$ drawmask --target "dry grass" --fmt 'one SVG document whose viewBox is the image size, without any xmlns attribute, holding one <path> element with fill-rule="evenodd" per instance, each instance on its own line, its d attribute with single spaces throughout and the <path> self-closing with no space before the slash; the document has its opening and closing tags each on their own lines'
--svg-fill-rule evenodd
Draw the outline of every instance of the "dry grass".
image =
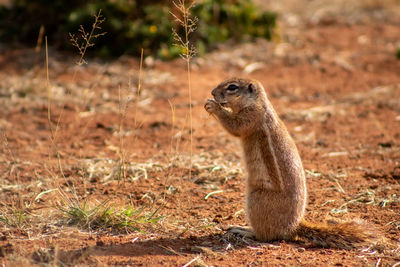
<svg viewBox="0 0 400 267">
<path fill-rule="evenodd" d="M 56 155 L 58 164 L 58 169 L 62 177 L 65 181 L 66 187 L 57 186 L 59 194 L 58 200 L 55 206 L 56 210 L 62 214 L 62 224 L 74 225 L 87 230 L 93 230 L 113 232 L 121 232 L 142 231 L 140 225 L 156 223 L 162 218 L 157 214 L 160 207 L 150 214 L 146 211 L 144 207 L 135 207 L 131 205 L 124 207 L 119 206 L 110 203 L 110 199 L 94 205 L 88 205 L 88 199 L 84 196 L 79 196 L 78 191 L 74 182 L 66 178 L 62 163 L 61 154 L 58 148 L 56 141 L 61 122 L 62 112 L 59 116 L 55 127 L 52 123 L 52 115 L 51 108 L 52 100 L 51 96 L 52 94 L 49 73 L 49 61 L 47 43 L 46 37 L 46 82 L 48 101 L 48 121 L 50 132 L 50 139 Z M 124 123 L 129 101 L 123 101 L 121 93 L 121 88 L 119 88 L 119 111 L 120 117 L 118 133 L 119 139 L 118 162 L 113 162 L 109 169 L 103 165 L 102 169 L 107 169 L 108 176 L 101 182 L 107 182 L 108 179 L 125 180 L 130 171 L 136 172 L 136 170 L 143 171 L 144 178 L 147 178 L 146 168 L 138 167 L 134 170 L 126 168 L 123 133 Z M 101 25 L 105 20 L 100 11 L 94 17 L 94 21 L 91 29 L 88 33 L 81 24 L 79 30 L 79 37 L 74 34 L 70 34 L 70 39 L 72 43 L 78 50 L 80 55 L 77 65 L 87 64 L 85 58 L 88 48 L 93 47 L 95 39 L 107 33 L 97 31 L 101 30 Z M 26 221 L 26 216 L 24 211 L 18 210 L 6 213 L 2 213 L 1 220 L 11 227 L 20 226 Z M 81 180 L 90 179 L 96 170 L 93 165 L 84 171 Z M 136 102 L 136 109 L 140 93 L 140 78 L 142 69 L 143 53 L 141 54 L 139 81 Z M 73 76 L 73 82 L 76 79 L 77 69 L 75 69 Z M 135 115 L 135 128 L 137 125 Z M 57 176 L 55 176 L 53 180 L 57 180 Z M 132 178 L 134 181 L 138 176 Z"/>
<path fill-rule="evenodd" d="M 80 203 L 82 202 L 68 200 L 69 203 L 59 202 L 57 206 L 59 210 L 63 213 L 63 221 L 68 225 L 73 225 L 87 231 L 94 231 L 99 234 L 102 233 L 121 233 L 128 234 L 132 232 L 145 232 L 144 230 L 149 228 L 150 225 L 158 223 L 163 217 L 158 214 L 161 208 L 160 207 L 151 212 L 142 207 L 137 208 L 132 205 L 124 206 L 112 204 L 109 199 L 98 204 L 91 205 L 86 202 Z"/>
<path fill-rule="evenodd" d="M 100 37 L 105 35 L 107 33 L 101 31 L 102 29 L 101 24 L 106 20 L 102 14 L 100 9 L 99 12 L 94 17 L 94 21 L 91 28 L 90 32 L 87 32 L 83 26 L 84 25 L 80 25 L 79 31 L 79 36 L 70 33 L 69 35 L 72 45 L 78 49 L 80 57 L 78 61 L 77 60 L 77 65 L 87 64 L 85 57 L 88 48 L 95 46 L 94 40 Z"/>
<path fill-rule="evenodd" d="M 175 20 L 184 30 L 184 37 L 180 36 L 178 32 L 173 28 L 173 34 L 176 45 L 182 49 L 181 57 L 186 61 L 187 80 L 188 84 L 189 108 L 190 132 L 190 159 L 193 155 L 193 121 L 192 98 L 191 73 L 191 59 L 196 55 L 196 50 L 194 46 L 190 44 L 190 36 L 196 29 L 196 25 L 198 21 L 197 17 L 192 17 L 191 13 L 191 9 L 195 3 L 195 1 L 189 4 L 184 0 L 179 0 L 175 1 L 172 1 L 177 10 L 177 14 L 171 13 Z M 189 170 L 191 170 L 192 164 L 190 160 Z M 191 171 L 189 171 L 189 180 L 191 177 Z"/>
</svg>

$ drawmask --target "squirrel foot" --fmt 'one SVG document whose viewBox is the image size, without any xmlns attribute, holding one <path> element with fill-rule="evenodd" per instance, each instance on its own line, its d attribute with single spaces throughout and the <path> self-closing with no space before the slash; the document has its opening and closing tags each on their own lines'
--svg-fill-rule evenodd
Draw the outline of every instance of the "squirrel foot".
<svg viewBox="0 0 400 267">
<path fill-rule="evenodd" d="M 256 237 L 252 229 L 247 227 L 235 226 L 231 226 L 233 227 L 228 228 L 227 232 L 235 235 L 239 235 L 239 236 L 251 239 L 256 239 Z"/>
</svg>

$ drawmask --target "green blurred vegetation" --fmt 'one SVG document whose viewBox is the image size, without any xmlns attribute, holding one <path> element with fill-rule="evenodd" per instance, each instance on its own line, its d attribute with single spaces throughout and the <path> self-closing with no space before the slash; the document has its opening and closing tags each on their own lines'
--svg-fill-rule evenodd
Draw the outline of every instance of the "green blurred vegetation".
<svg viewBox="0 0 400 267">
<path fill-rule="evenodd" d="M 174 21 L 170 12 L 178 12 L 171 1 L 151 0 L 101 0 L 83 1 L 73 0 L 69 1 L 61 0 L 13 0 L 11 6 L 0 6 L 0 42 L 17 42 L 32 46 L 36 45 L 40 29 L 43 24 L 49 44 L 65 49 L 72 49 L 68 33 L 76 33 L 81 25 L 89 32 L 93 23 L 93 17 L 100 9 L 106 20 L 101 26 L 103 31 L 108 33 L 96 40 L 96 55 L 105 57 L 112 56 L 119 56 L 123 54 L 139 55 L 142 47 L 146 54 L 157 54 L 160 58 L 169 59 L 176 57 L 181 52 L 179 48 L 173 45 L 172 27 L 179 32 L 183 32 Z M 191 42 L 195 44 L 199 53 L 203 53 L 212 48 L 218 43 L 232 39 L 239 42 L 254 37 L 270 39 L 275 26 L 276 14 L 262 11 L 251 0 L 198 0 L 191 10 L 193 15 L 198 18 L 197 29 L 191 38 Z"/>
</svg>

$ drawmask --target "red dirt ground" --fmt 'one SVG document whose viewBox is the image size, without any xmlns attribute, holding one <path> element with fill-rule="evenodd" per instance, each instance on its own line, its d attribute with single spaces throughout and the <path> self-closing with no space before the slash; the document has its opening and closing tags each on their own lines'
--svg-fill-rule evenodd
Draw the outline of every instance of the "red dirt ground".
<svg viewBox="0 0 400 267">
<path fill-rule="evenodd" d="M 0 262 L 6 266 L 55 265 L 66 266 L 89 265 L 181 266 L 187 264 L 195 266 L 283 265 L 344 266 L 390 266 L 400 262 L 399 251 L 349 251 L 316 248 L 300 241 L 279 241 L 269 244 L 227 236 L 226 229 L 231 225 L 246 224 L 244 209 L 244 172 L 242 168 L 240 143 L 224 131 L 215 120 L 204 111 L 203 106 L 211 91 L 221 80 L 231 76 L 242 76 L 258 79 L 263 83 L 272 102 L 297 144 L 306 171 L 309 196 L 306 218 L 317 222 L 332 218 L 342 220 L 361 217 L 379 228 L 388 239 L 400 242 L 400 61 L 394 56 L 400 44 L 400 22 L 386 17 L 344 17 L 329 15 L 314 19 L 300 18 L 301 22 L 292 26 L 290 18 L 280 18 L 280 39 L 270 43 L 260 40 L 250 44 L 223 46 L 217 51 L 194 60 L 191 76 L 193 115 L 193 164 L 190 176 L 190 129 L 187 75 L 183 61 L 163 62 L 147 58 L 141 76 L 141 93 L 138 97 L 139 60 L 124 57 L 112 62 L 89 60 L 89 64 L 81 67 L 75 66 L 72 57 L 50 50 L 49 66 L 52 128 L 59 124 L 55 141 L 61 157 L 62 176 L 51 140 L 48 118 L 46 71 L 42 53 L 37 54 L 30 49 L 8 50 L 0 54 L 0 121 L 2 152 L 0 156 Z M 72 199 L 73 188 L 80 203 L 97 204 L 106 200 L 121 208 L 130 204 L 156 212 L 163 217 L 159 222 L 140 226 L 143 232 L 116 232 L 112 229 L 91 229 L 66 223 L 65 214 L 59 209 L 68 207 L 67 199 Z M 126 174 L 118 178 L 121 146 Z"/>
</svg>

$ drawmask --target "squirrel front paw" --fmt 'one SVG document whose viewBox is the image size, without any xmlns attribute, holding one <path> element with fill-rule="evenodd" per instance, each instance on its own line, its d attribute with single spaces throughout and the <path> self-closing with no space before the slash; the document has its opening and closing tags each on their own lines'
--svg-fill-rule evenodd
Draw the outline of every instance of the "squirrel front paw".
<svg viewBox="0 0 400 267">
<path fill-rule="evenodd" d="M 214 113 L 218 110 L 220 106 L 216 101 L 211 99 L 207 99 L 207 100 L 204 106 L 205 110 L 209 113 Z"/>
</svg>

